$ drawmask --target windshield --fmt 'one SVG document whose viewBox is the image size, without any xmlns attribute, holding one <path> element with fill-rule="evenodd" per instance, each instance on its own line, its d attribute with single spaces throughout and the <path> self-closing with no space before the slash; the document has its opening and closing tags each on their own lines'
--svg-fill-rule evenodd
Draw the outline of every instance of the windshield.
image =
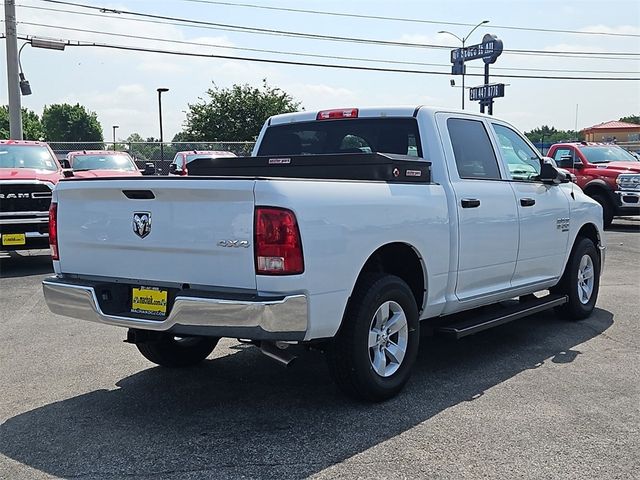
<svg viewBox="0 0 640 480">
<path fill-rule="evenodd" d="M 56 171 L 58 167 L 55 160 L 47 147 L 39 145 L 12 145 L 0 144 L 0 168 L 24 168 Z"/>
<path fill-rule="evenodd" d="M 127 155 L 117 154 L 86 154 L 88 155 L 75 156 L 72 160 L 71 166 L 75 171 L 88 170 L 124 170 L 128 171 L 137 170 L 131 158 Z"/>
<path fill-rule="evenodd" d="M 585 146 L 580 148 L 581 151 L 590 163 L 606 163 L 614 161 L 637 161 L 634 157 L 625 150 L 618 146 L 612 145 L 610 146 Z"/>
<path fill-rule="evenodd" d="M 353 119 L 314 121 L 272 126 L 267 129 L 257 155 L 305 155 L 378 152 L 417 156 L 422 156 L 416 120 L 412 118 L 363 118 Z"/>
</svg>

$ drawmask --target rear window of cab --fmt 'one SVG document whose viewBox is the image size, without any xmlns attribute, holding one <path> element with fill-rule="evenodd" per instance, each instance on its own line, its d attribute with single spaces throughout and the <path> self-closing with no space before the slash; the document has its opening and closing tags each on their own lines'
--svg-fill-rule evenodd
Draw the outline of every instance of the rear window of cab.
<svg viewBox="0 0 640 480">
<path fill-rule="evenodd" d="M 279 155 L 306 155 L 360 153 L 387 153 L 422 157 L 422 148 L 419 137 L 417 123 L 414 118 L 381 118 L 367 119 L 360 118 L 356 119 L 346 119 L 303 122 L 267 127 L 258 152 L 260 156 Z"/>
</svg>

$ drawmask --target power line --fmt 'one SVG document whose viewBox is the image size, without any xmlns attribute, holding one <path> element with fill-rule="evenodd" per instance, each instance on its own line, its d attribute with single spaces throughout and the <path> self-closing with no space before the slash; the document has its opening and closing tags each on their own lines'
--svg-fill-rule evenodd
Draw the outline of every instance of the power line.
<svg viewBox="0 0 640 480">
<path fill-rule="evenodd" d="M 266 32 L 273 34 L 298 38 L 368 44 L 417 48 L 449 49 L 452 47 L 444 45 L 425 44 L 362 38 L 315 34 L 283 30 L 269 29 L 211 22 L 202 20 L 186 19 L 178 17 L 160 15 L 124 10 L 112 9 L 61 0 L 39 0 L 43 2 L 96 10 L 105 13 L 121 14 L 163 20 L 168 20 L 194 24 L 238 29 L 244 31 L 261 33 Z M 640 56 L 638 52 L 576 52 L 518 49 L 504 49 L 503 52 L 534 54 L 542 54 L 582 55 L 633 56 Z"/>
<path fill-rule="evenodd" d="M 443 25 L 474 27 L 474 23 L 468 23 L 405 18 L 401 17 L 394 17 L 336 12 L 269 6 L 241 3 L 207 0 L 181 0 L 187 2 L 194 3 L 218 5 L 259 9 L 275 11 L 284 11 L 288 12 L 352 18 L 403 22 L 408 23 Z M 497 25 L 491 24 L 491 29 L 500 29 L 554 33 L 570 34 L 591 35 L 626 37 L 640 37 L 638 34 L 632 34 L 605 32 L 592 32 L 543 28 L 511 26 Z"/>
<path fill-rule="evenodd" d="M 76 32 L 112 36 L 124 38 L 143 40 L 148 40 L 174 44 L 216 48 L 282 55 L 329 59 L 394 64 L 424 66 L 449 67 L 449 64 L 428 63 L 381 59 L 315 54 L 300 52 L 294 52 L 252 48 L 231 46 L 180 40 L 175 40 L 163 38 L 102 31 L 98 30 L 86 29 L 39 23 L 27 22 L 19 22 L 24 25 L 57 29 Z M 494 65 L 493 70 L 520 71 L 549 72 L 564 73 L 586 73 L 609 74 L 634 74 L 638 72 L 632 71 L 592 70 L 580 70 L 529 68 L 505 67 L 495 67 Z M 468 66 L 469 68 L 478 69 L 482 69 L 483 67 Z"/>
<path fill-rule="evenodd" d="M 69 46 L 93 47 L 161 54 L 190 57 L 211 58 L 285 65 L 317 67 L 323 68 L 381 72 L 432 75 L 444 75 L 449 76 L 451 72 L 384 68 L 380 67 L 317 63 L 275 59 L 270 59 L 209 54 L 156 49 L 112 44 L 69 40 Z M 566 76 L 547 76 L 504 74 L 499 73 L 491 76 L 501 78 L 515 78 L 549 80 L 579 80 L 602 81 L 640 81 L 640 77 L 588 77 Z M 482 73 L 470 73 L 466 76 L 472 76 L 483 77 Z M 28 41 L 30 37 L 22 35 L 20 39 Z"/>
<path fill-rule="evenodd" d="M 177 26 L 184 28 L 201 29 L 219 31 L 227 31 L 253 34 L 270 35 L 281 36 L 277 34 L 271 34 L 267 32 L 246 32 L 231 28 L 213 27 L 209 26 L 193 25 L 176 22 L 136 18 L 118 17 L 117 20 L 124 21 L 153 24 Z M 569 56 L 558 54 L 514 53 L 514 55 L 527 55 L 563 58 L 580 59 L 617 61 L 624 60 L 638 61 L 639 59 L 623 57 L 582 56 L 573 55 Z M 24 5 L 20 4 L 15 4 L 22 8 L 32 9 L 46 11 L 50 12 L 65 13 L 76 15 L 100 18 L 109 18 L 99 14 L 69 10 Z M 454 48 L 452 47 L 444 47 L 447 48 Z M 431 64 L 423 64 L 426 65 L 433 65 Z M 471 66 L 469 68 L 476 68 Z M 567 72 L 571 72 L 569 69 Z"/>
</svg>

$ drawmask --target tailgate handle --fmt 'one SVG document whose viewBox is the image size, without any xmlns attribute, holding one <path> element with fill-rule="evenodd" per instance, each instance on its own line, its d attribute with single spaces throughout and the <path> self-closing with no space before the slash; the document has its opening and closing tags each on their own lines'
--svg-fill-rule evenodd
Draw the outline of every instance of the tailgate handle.
<svg viewBox="0 0 640 480">
<path fill-rule="evenodd" d="M 150 190 L 122 190 L 123 194 L 130 199 L 140 200 L 147 199 L 155 199 L 154 193 Z"/>
</svg>

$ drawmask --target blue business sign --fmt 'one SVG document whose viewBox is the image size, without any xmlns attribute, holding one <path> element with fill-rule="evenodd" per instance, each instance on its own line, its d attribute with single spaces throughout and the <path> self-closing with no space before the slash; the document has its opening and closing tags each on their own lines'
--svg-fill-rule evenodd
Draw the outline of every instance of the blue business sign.
<svg viewBox="0 0 640 480">
<path fill-rule="evenodd" d="M 470 101 L 481 101 L 499 97 L 504 97 L 505 84 L 489 84 L 483 85 L 476 87 L 470 88 Z"/>
<path fill-rule="evenodd" d="M 473 45 L 467 47 L 455 49 L 451 51 L 451 63 L 455 64 L 482 58 L 486 64 L 493 64 L 501 54 L 503 50 L 503 42 L 498 39 L 496 35 L 486 34 L 481 44 Z"/>
</svg>

